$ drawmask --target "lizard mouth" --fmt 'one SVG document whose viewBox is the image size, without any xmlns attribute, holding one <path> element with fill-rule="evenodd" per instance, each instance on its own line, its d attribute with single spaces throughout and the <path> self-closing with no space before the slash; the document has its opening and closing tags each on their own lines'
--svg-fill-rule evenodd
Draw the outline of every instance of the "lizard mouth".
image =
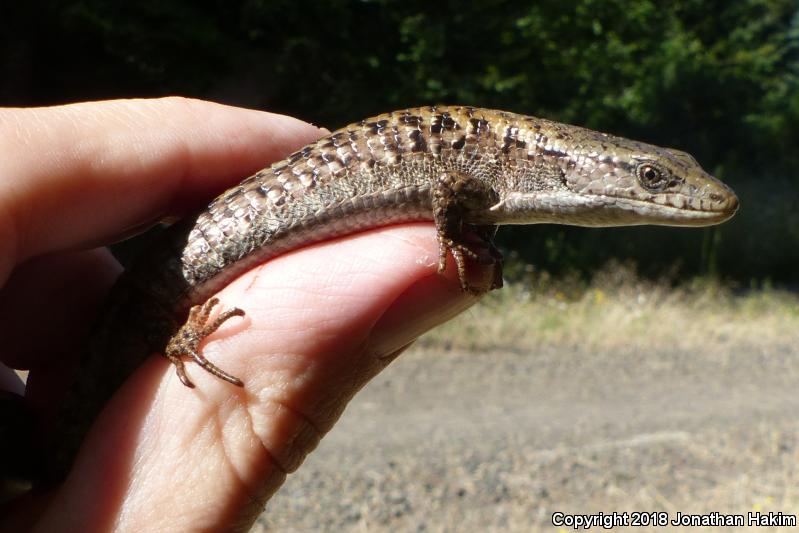
<svg viewBox="0 0 799 533">
<path fill-rule="evenodd" d="M 593 227 L 603 227 L 639 225 L 690 226 L 706 226 L 721 223 L 733 216 L 738 208 L 738 198 L 733 194 L 724 196 L 721 202 L 708 199 L 695 203 L 681 196 L 679 203 L 675 198 L 660 197 L 661 202 L 618 196 L 587 194 L 559 191 L 554 193 L 511 194 L 469 222 L 493 224 L 522 224 L 549 223 Z"/>
<path fill-rule="evenodd" d="M 629 212 L 630 216 L 641 218 L 637 224 L 650 224 L 674 226 L 704 226 L 718 224 L 730 219 L 737 211 L 739 207 L 738 197 L 731 193 L 728 197 L 718 200 L 713 199 L 707 200 L 701 200 L 698 206 L 687 203 L 683 205 L 677 205 L 673 203 L 657 203 L 639 200 L 614 198 L 613 200 L 624 218 L 623 212 Z"/>
</svg>

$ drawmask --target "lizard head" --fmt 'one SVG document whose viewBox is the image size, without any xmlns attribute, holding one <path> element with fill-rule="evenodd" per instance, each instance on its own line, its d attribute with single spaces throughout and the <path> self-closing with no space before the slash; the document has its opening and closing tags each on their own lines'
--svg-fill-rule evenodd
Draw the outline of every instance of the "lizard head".
<svg viewBox="0 0 799 533">
<path fill-rule="evenodd" d="M 564 171 L 566 188 L 580 196 L 599 201 L 606 199 L 609 205 L 604 208 L 600 223 L 609 225 L 634 223 L 682 226 L 702 226 L 720 223 L 732 217 L 739 207 L 738 198 L 730 188 L 703 170 L 693 157 L 682 151 L 660 147 L 598 133 L 604 148 L 586 153 L 578 153 Z"/>
<path fill-rule="evenodd" d="M 738 198 L 730 188 L 703 170 L 693 157 L 682 151 L 652 145 L 576 127 L 569 127 L 568 131 L 556 129 L 537 143 L 536 166 L 531 169 L 533 173 L 542 168 L 556 169 L 561 178 L 556 185 L 551 178 L 546 187 L 518 185 L 530 180 L 518 179 L 491 209 L 495 217 L 503 219 L 503 223 L 524 223 L 547 222 L 585 226 L 618 226 L 647 224 L 677 226 L 703 226 L 721 223 L 734 215 L 738 208 Z"/>
</svg>

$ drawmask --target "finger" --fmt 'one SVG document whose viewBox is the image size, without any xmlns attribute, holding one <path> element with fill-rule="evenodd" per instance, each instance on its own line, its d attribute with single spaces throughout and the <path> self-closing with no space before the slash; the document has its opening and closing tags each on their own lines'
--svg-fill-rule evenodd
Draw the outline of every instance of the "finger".
<svg viewBox="0 0 799 533">
<path fill-rule="evenodd" d="M 376 230 L 297 251 L 275 259 L 236 280 L 219 294 L 224 305 L 245 307 L 248 316 L 240 322 L 227 324 L 214 334 L 204 348 L 205 356 L 246 382 L 241 390 L 188 365 L 197 389 L 183 387 L 165 360 L 152 358 L 119 391 L 96 423 L 47 520 L 65 527 L 86 528 L 87 516 L 101 520 L 100 526 L 135 530 L 143 526 L 176 530 L 246 528 L 267 498 L 331 427 L 353 394 L 390 361 L 391 356 L 426 330 L 471 305 L 476 298 L 461 292 L 452 267 L 444 278 L 436 273 L 438 246 L 432 226 L 421 224 Z M 103 486 L 112 503 L 86 497 L 79 488 Z"/>
<path fill-rule="evenodd" d="M 4 280 L 12 267 L 28 258 L 53 251 L 86 247 L 125 235 L 168 214 L 176 214 L 219 191 L 320 136 L 322 130 L 288 117 L 182 98 L 146 100 L 122 100 L 30 109 L 0 109 L 0 153 L 14 155 L 0 159 L 0 281 Z"/>
<path fill-rule="evenodd" d="M 0 343 L 2 350 L 2 361 L 13 368 L 45 370 L 57 376 L 63 376 L 66 369 L 58 363 L 70 363 L 70 355 L 78 352 L 78 347 L 84 344 L 89 328 L 105 295 L 121 271 L 121 267 L 106 248 L 79 252 L 69 252 L 32 259 L 16 269 L 2 289 L 0 300 Z"/>
<path fill-rule="evenodd" d="M 25 387 L 23 380 L 19 375 L 0 363 L 0 504 L 30 489 L 30 484 L 26 481 L 26 477 L 34 468 L 36 457 L 33 434 L 33 421 L 30 411 L 23 398 Z"/>
<path fill-rule="evenodd" d="M 17 373 L 12 369 L 1 363 L 0 364 L 0 392 L 6 392 L 21 396 L 24 394 L 24 382 L 18 373 Z"/>
</svg>

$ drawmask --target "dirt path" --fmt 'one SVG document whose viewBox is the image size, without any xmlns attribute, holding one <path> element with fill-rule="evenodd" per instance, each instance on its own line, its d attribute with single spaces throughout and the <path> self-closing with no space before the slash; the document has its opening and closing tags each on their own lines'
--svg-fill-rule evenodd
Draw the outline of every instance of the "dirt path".
<svg viewBox="0 0 799 533">
<path fill-rule="evenodd" d="M 475 529 L 526 531 L 533 529 L 553 530 L 550 521 L 553 512 L 579 513 L 653 511 L 692 513 L 745 513 L 756 510 L 798 514 L 799 506 L 799 346 L 738 346 L 733 353 L 644 351 L 588 353 L 576 347 L 543 349 L 535 353 L 452 353 L 419 349 L 408 352 L 359 394 L 332 433 L 272 501 L 254 531 L 434 531 Z"/>
</svg>

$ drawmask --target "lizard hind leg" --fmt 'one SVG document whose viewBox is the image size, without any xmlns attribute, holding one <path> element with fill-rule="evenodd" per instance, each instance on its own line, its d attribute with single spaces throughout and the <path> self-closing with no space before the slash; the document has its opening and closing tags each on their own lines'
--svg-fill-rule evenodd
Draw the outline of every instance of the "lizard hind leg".
<svg viewBox="0 0 799 533">
<path fill-rule="evenodd" d="M 493 242 L 496 226 L 472 225 L 465 222 L 470 213 L 478 212 L 486 209 L 495 203 L 496 196 L 487 184 L 480 180 L 457 171 L 445 171 L 439 178 L 433 190 L 433 210 L 439 245 L 439 255 L 438 272 L 443 273 L 446 267 L 446 258 L 449 251 L 452 255 L 455 261 L 461 288 L 465 292 L 480 294 L 502 287 L 502 257 Z M 469 282 L 466 267 L 466 258 L 494 267 L 494 278 L 488 288 L 474 286 Z"/>
<path fill-rule="evenodd" d="M 208 322 L 212 310 L 220 301 L 216 298 L 212 298 L 203 304 L 193 306 L 185 323 L 169 341 L 165 350 L 164 354 L 175 366 L 178 377 L 185 386 L 193 388 L 194 384 L 188 377 L 183 359 L 184 356 L 189 356 L 201 367 L 213 375 L 237 386 L 243 386 L 243 382 L 238 378 L 227 373 L 212 363 L 201 354 L 200 345 L 205 338 L 214 332 L 225 322 L 233 316 L 244 316 L 244 311 L 238 308 L 227 309 L 211 322 Z"/>
</svg>

